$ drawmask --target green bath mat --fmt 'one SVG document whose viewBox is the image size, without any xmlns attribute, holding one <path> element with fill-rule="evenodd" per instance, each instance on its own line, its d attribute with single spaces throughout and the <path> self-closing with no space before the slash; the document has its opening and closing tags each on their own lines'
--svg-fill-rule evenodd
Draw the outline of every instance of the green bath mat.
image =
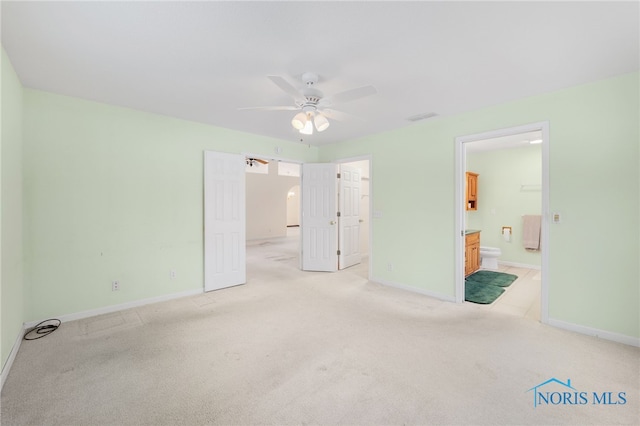
<svg viewBox="0 0 640 426">
<path fill-rule="evenodd" d="M 468 281 L 472 281 L 483 284 L 489 284 L 501 287 L 508 287 L 514 281 L 518 278 L 516 275 L 492 271 L 484 270 L 480 270 L 468 276 L 465 280 Z"/>
<path fill-rule="evenodd" d="M 518 278 L 516 275 L 491 271 L 481 270 L 469 276 L 465 279 L 465 300 L 471 302 L 481 304 L 489 304 L 493 302 L 505 291 L 503 287 L 507 287 Z"/>
<path fill-rule="evenodd" d="M 487 285 L 472 281 L 465 281 L 465 301 L 481 304 L 489 304 L 496 300 L 505 290 L 499 286 Z"/>
</svg>

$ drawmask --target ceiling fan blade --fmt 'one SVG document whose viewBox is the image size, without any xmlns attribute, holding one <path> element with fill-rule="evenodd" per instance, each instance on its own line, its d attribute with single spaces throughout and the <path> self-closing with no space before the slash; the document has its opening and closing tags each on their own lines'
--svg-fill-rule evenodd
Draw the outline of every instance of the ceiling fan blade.
<svg viewBox="0 0 640 426">
<path fill-rule="evenodd" d="M 350 102 L 364 97 L 372 95 L 377 93 L 376 87 L 369 85 L 341 92 L 330 97 L 331 102 L 334 104 Z"/>
<path fill-rule="evenodd" d="M 295 106 L 263 106 L 261 107 L 241 107 L 237 109 L 240 110 L 270 110 L 274 111 L 278 110 L 295 111 L 300 109 L 299 107 Z"/>
<path fill-rule="evenodd" d="M 347 121 L 355 119 L 362 120 L 361 118 L 344 112 L 331 109 L 323 109 L 318 112 L 326 117 L 332 119 L 339 121 Z"/>
<path fill-rule="evenodd" d="M 262 164 L 268 164 L 268 161 L 256 158 L 254 160 Z"/>
<path fill-rule="evenodd" d="M 279 76 L 267 76 L 270 80 L 286 93 L 290 95 L 294 100 L 304 99 L 304 96 L 287 81 L 283 77 Z"/>
</svg>

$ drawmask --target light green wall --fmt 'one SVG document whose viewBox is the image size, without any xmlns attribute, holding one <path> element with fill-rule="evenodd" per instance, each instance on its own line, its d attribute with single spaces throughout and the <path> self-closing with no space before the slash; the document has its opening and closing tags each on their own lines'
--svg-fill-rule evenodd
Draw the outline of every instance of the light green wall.
<svg viewBox="0 0 640 426">
<path fill-rule="evenodd" d="M 22 204 L 23 200 L 22 169 L 22 116 L 23 92 L 21 84 L 3 48 L 2 50 L 1 65 L 1 143 L 0 155 L 1 159 L 1 223 L 0 274 L 1 348 L 1 364 L 3 368 L 17 339 L 21 334 L 25 311 L 24 303 L 23 260 Z"/>
<path fill-rule="evenodd" d="M 279 156 L 302 161 L 314 161 L 318 150 L 304 145 L 217 128 L 210 126 L 33 90 L 25 89 L 24 168 L 26 218 L 29 231 L 26 240 L 26 270 L 29 283 L 27 320 L 34 320 L 203 288 L 203 150 L 240 153 L 273 154 L 276 146 L 283 148 Z M 120 291 L 111 292 L 111 280 L 120 279 Z M 170 280 L 171 269 L 177 271 L 177 279 Z"/>
<path fill-rule="evenodd" d="M 454 221 L 455 137 L 548 120 L 550 128 L 550 209 L 563 212 L 563 223 L 551 226 L 549 258 L 549 318 L 632 337 L 639 338 L 639 292 L 640 224 L 639 129 L 639 73 L 614 78 L 449 117 L 437 118 L 398 130 L 321 148 L 320 155 L 322 162 L 372 153 L 373 208 L 382 211 L 382 217 L 373 221 L 373 278 L 407 285 L 449 297 L 454 297 Z M 387 271 L 387 263 L 394 263 L 393 271 Z"/>
<path fill-rule="evenodd" d="M 499 247 L 502 253 L 498 261 L 541 267 L 540 251 L 526 250 L 523 246 L 523 215 L 540 215 L 542 206 L 541 188 L 542 176 L 542 168 L 541 145 L 532 145 L 528 146 L 483 152 L 467 153 L 467 171 L 479 173 L 478 184 L 478 210 L 466 212 L 466 224 L 468 229 L 481 229 L 481 246 Z M 511 226 L 512 234 L 509 242 L 505 241 L 501 233 L 503 226 Z M 522 185 L 537 185 L 537 190 L 522 189 Z"/>
<path fill-rule="evenodd" d="M 414 126 L 345 143 L 324 147 L 320 151 L 321 161 L 328 161 L 371 154 L 371 167 L 373 214 L 379 213 L 382 217 L 372 219 L 373 238 L 370 242 L 370 251 L 373 255 L 373 277 L 380 281 L 404 285 L 445 297 L 453 298 L 454 246 L 454 225 L 453 204 L 454 182 L 452 172 L 454 153 L 453 139 L 448 140 L 447 128 L 442 121 L 435 121 L 429 126 Z M 441 144 L 435 141 L 448 141 Z"/>
<path fill-rule="evenodd" d="M 563 222 L 550 228 L 549 312 L 550 318 L 639 338 L 638 260 L 640 256 L 639 195 L 638 73 L 623 76 L 454 116 L 438 118 L 394 131 L 317 149 L 305 146 L 31 90 L 24 90 L 24 137 L 25 267 L 28 304 L 27 321 L 202 288 L 202 150 L 272 154 L 275 145 L 285 148 L 281 156 L 302 161 L 326 161 L 372 154 L 373 207 L 383 215 L 373 220 L 373 278 L 454 298 L 454 141 L 456 137 L 546 120 L 550 125 L 550 209 L 563 212 Z M 122 290 L 111 293 L 110 281 L 121 279 Z M 611 232 L 612 216 L 624 233 Z M 178 279 L 169 280 L 169 269 L 177 269 Z"/>
</svg>

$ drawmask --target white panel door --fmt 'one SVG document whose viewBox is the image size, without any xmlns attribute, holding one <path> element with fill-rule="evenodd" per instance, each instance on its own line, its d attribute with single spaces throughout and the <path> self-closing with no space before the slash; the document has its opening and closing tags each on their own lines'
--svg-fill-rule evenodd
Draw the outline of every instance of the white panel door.
<svg viewBox="0 0 640 426">
<path fill-rule="evenodd" d="M 339 196 L 339 235 L 338 239 L 339 243 L 339 269 L 343 269 L 352 266 L 361 262 L 360 243 L 360 212 L 361 170 L 354 167 L 345 165 L 340 165 Z"/>
<path fill-rule="evenodd" d="M 205 292 L 246 283 L 245 207 L 245 161 L 242 155 L 213 152 L 205 152 L 204 167 L 204 241 Z"/>
<path fill-rule="evenodd" d="M 303 164 L 301 180 L 302 212 L 301 218 L 302 252 L 302 269 L 309 271 L 336 271 L 338 262 L 337 255 L 337 214 L 336 205 L 337 167 L 333 164 Z"/>
</svg>

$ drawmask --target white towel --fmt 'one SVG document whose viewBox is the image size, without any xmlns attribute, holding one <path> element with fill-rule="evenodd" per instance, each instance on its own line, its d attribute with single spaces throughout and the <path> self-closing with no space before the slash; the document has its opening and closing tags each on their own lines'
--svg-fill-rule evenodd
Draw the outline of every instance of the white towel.
<svg viewBox="0 0 640 426">
<path fill-rule="evenodd" d="M 534 250 L 540 250 L 541 219 L 541 215 L 523 215 L 523 245 L 525 249 Z"/>
</svg>

